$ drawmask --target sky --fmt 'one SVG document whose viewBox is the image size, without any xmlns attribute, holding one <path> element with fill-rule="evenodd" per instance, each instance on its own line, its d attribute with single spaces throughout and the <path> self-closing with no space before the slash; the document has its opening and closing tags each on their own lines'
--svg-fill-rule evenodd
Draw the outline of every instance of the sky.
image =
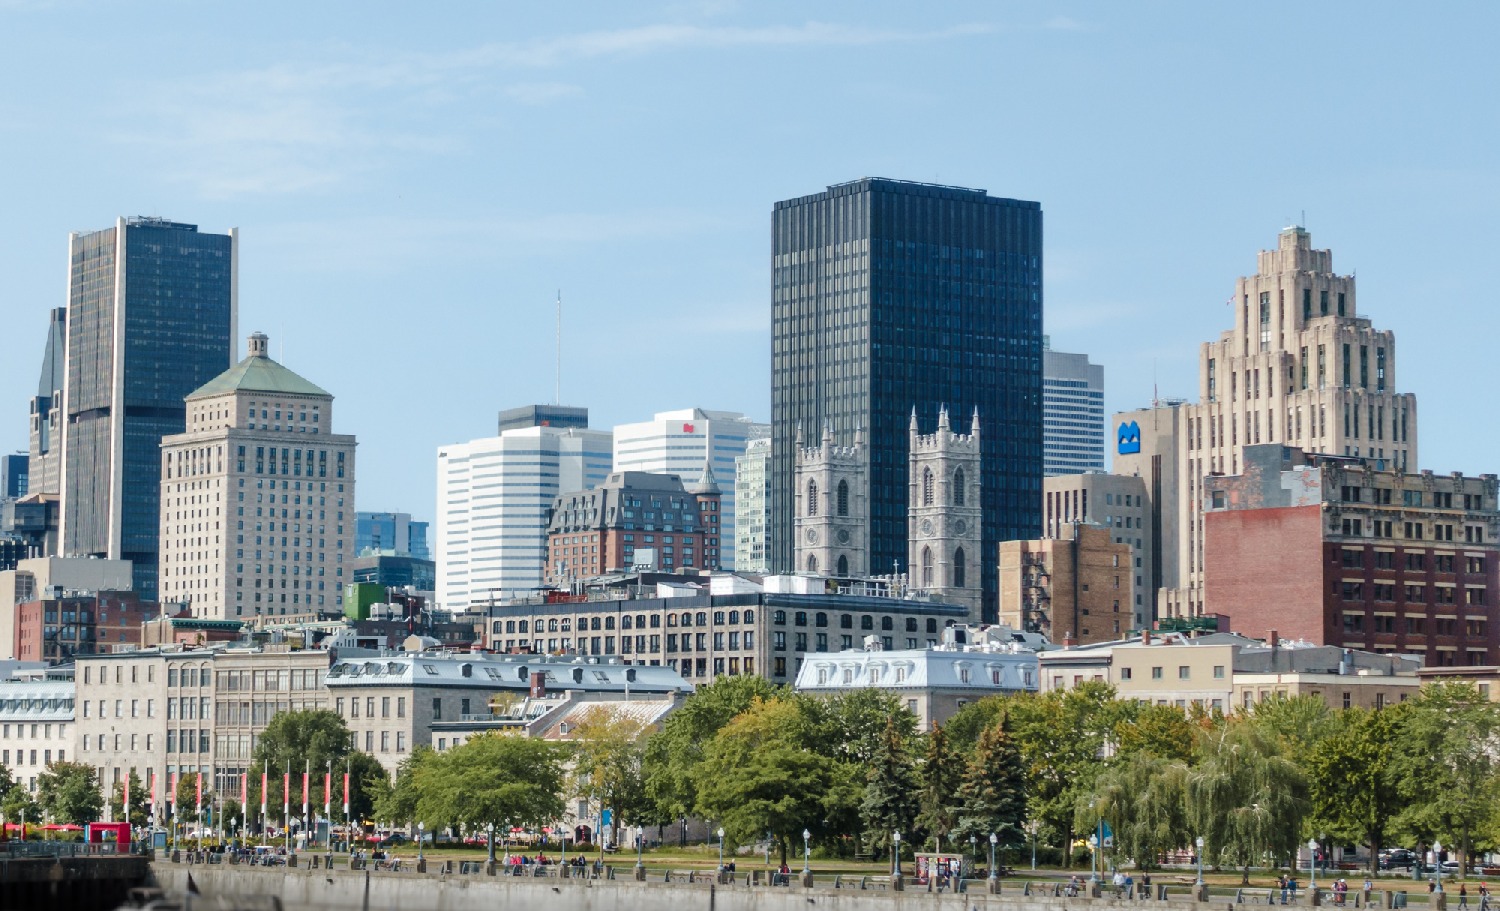
<svg viewBox="0 0 1500 911">
<path fill-rule="evenodd" d="M 359 437 L 358 508 L 434 517 L 436 449 L 493 433 L 498 409 L 555 399 L 555 297 L 564 297 L 560 395 L 604 428 L 695 405 L 770 419 L 770 222 L 773 203 L 867 175 L 951 184 L 1042 202 L 1045 217 L 1044 326 L 1057 350 L 1085 352 L 1105 367 L 1108 410 L 1146 406 L 1154 394 L 1195 399 L 1199 345 L 1231 327 L 1227 298 L 1284 226 L 1303 222 L 1340 272 L 1357 274 L 1360 313 L 1396 333 L 1395 387 L 1419 396 L 1420 466 L 1442 472 L 1500 472 L 1500 437 L 1487 369 L 1499 323 L 1491 264 L 1500 243 L 1500 74 L 1493 54 L 1500 4 L 946 2 L 294 3 L 0 1 L 0 451 L 23 449 L 50 307 L 65 305 L 68 232 L 108 228 L 118 216 L 155 215 L 241 234 L 240 329 L 270 334 L 273 357 L 335 394 L 335 430 Z"/>
</svg>

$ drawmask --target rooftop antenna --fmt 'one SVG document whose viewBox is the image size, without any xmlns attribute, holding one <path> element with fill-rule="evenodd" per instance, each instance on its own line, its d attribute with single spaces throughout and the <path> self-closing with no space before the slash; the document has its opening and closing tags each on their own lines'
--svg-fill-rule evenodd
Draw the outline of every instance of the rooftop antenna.
<svg viewBox="0 0 1500 911">
<path fill-rule="evenodd" d="M 558 288 L 556 302 L 556 372 L 554 405 L 560 406 L 561 360 L 562 336 L 562 302 L 560 289 Z"/>
</svg>

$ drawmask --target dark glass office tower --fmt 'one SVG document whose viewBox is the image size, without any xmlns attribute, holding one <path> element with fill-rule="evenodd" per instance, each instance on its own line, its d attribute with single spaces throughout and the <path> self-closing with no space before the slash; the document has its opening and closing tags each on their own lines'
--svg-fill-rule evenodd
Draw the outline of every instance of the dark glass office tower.
<svg viewBox="0 0 1500 911">
<path fill-rule="evenodd" d="M 996 612 L 998 541 L 1038 535 L 1042 463 L 1042 215 L 1040 203 L 990 197 L 983 191 L 883 179 L 862 179 L 775 205 L 773 216 L 773 428 L 772 543 L 776 570 L 792 570 L 793 448 L 798 427 L 813 441 L 830 425 L 838 445 L 851 445 L 856 429 L 863 429 L 870 449 L 871 572 L 884 573 L 896 565 L 907 572 L 908 425 L 914 407 L 924 434 L 934 431 L 939 408 L 946 405 L 961 428 L 977 408 L 982 426 L 984 615 L 991 620 Z"/>
<path fill-rule="evenodd" d="M 152 218 L 119 219 L 113 228 L 71 236 L 65 386 L 61 536 L 63 554 L 132 560 L 136 590 L 142 600 L 156 600 L 162 436 L 185 432 L 185 397 L 233 365 L 237 306 L 236 280 L 237 234 L 232 230 L 227 234 L 200 233 L 196 226 Z M 204 509 L 204 549 L 222 548 L 211 500 L 188 508 Z"/>
</svg>

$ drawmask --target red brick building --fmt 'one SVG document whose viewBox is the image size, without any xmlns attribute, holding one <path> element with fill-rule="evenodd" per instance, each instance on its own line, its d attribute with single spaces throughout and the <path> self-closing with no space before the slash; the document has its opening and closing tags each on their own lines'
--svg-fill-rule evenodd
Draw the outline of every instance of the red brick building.
<svg viewBox="0 0 1500 911">
<path fill-rule="evenodd" d="M 1205 602 L 1210 611 L 1228 617 L 1229 629 L 1248 636 L 1266 636 L 1270 630 L 1318 645 L 1423 655 L 1429 668 L 1500 664 L 1500 528 L 1496 476 L 1440 475 L 1377 469 L 1369 459 L 1308 454 L 1294 447 L 1263 445 L 1245 447 L 1243 474 L 1205 478 Z"/>
<path fill-rule="evenodd" d="M 96 593 L 28 602 L 16 606 L 14 654 L 19 661 L 62 661 L 81 654 L 98 654 L 137 648 L 141 645 L 143 621 L 157 617 L 161 608 L 153 602 L 141 603 L 134 591 L 105 591 Z"/>
<path fill-rule="evenodd" d="M 595 489 L 562 494 L 555 500 L 547 531 L 547 564 L 545 578 L 550 585 L 561 585 L 640 567 L 667 572 L 718 570 L 720 489 L 707 465 L 702 479 L 689 489 L 677 475 L 630 471 L 613 473 Z"/>
</svg>

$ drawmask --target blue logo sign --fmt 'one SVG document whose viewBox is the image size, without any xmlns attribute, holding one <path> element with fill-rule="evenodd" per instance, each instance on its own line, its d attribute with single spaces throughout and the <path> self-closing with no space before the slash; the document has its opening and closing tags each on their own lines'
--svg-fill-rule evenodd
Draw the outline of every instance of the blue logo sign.
<svg viewBox="0 0 1500 911">
<path fill-rule="evenodd" d="M 1132 421 L 1120 424 L 1118 431 L 1118 453 L 1122 455 L 1133 454 L 1138 454 L 1141 450 L 1140 430 L 1137 422 Z"/>
</svg>

